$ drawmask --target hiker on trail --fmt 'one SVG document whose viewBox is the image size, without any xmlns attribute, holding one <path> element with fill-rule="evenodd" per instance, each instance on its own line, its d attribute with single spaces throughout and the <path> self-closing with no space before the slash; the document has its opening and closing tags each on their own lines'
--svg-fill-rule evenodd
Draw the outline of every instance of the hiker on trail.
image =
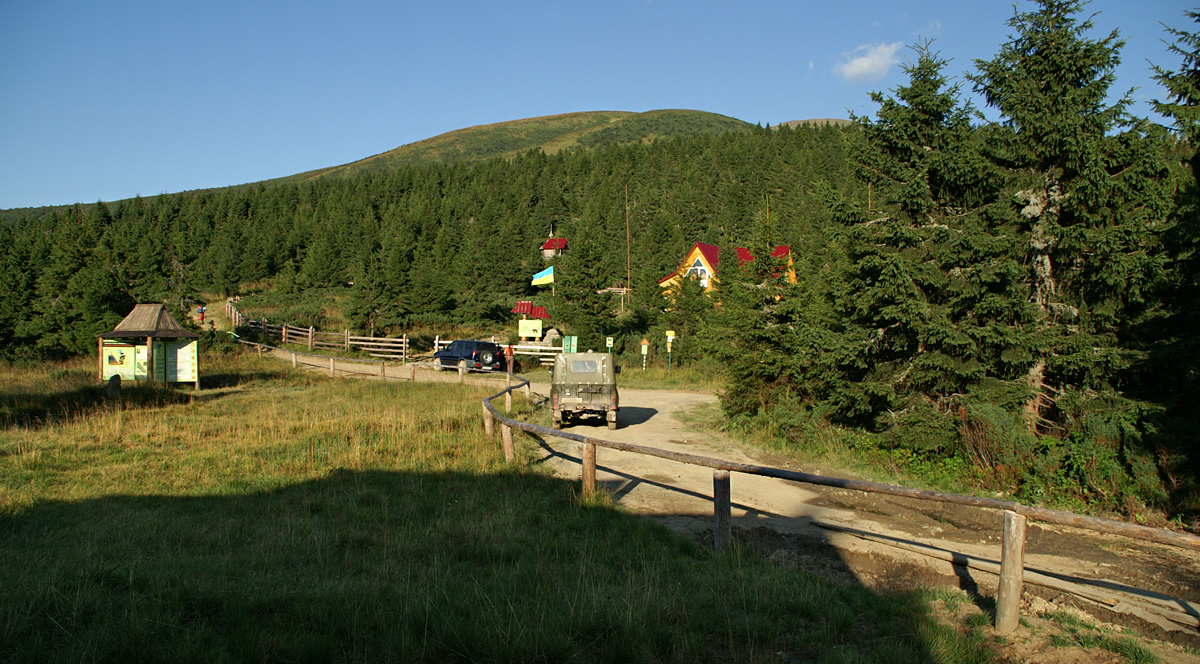
<svg viewBox="0 0 1200 664">
<path fill-rule="evenodd" d="M 512 373 L 514 367 L 513 363 L 514 361 L 514 350 L 511 342 L 505 349 L 505 365 L 507 373 Z"/>
</svg>

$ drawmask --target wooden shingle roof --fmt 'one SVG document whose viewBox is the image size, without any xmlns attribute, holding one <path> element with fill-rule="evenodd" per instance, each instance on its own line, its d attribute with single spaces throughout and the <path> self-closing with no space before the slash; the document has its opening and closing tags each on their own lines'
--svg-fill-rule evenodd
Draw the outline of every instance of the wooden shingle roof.
<svg viewBox="0 0 1200 664">
<path fill-rule="evenodd" d="M 183 328 L 173 316 L 165 309 L 165 305 L 161 304 L 139 304 L 112 331 L 98 335 L 103 338 L 198 338 L 199 335 Z"/>
</svg>

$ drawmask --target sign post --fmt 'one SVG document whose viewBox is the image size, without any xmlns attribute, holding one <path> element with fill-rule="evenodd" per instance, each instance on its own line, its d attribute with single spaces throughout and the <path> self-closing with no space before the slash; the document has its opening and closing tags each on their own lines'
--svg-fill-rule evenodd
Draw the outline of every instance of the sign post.
<svg viewBox="0 0 1200 664">
<path fill-rule="evenodd" d="M 675 338 L 675 330 L 666 330 L 668 358 L 668 376 L 671 372 L 672 362 L 672 345 Z"/>
<path fill-rule="evenodd" d="M 614 337 L 610 336 L 606 336 L 606 345 L 609 353 L 611 353 L 614 345 Z"/>
<path fill-rule="evenodd" d="M 576 353 L 578 345 L 578 336 L 563 336 L 563 353 Z"/>
<path fill-rule="evenodd" d="M 649 340 L 644 338 L 641 342 L 642 366 L 643 372 L 646 368 L 646 361 L 648 352 Z"/>
</svg>

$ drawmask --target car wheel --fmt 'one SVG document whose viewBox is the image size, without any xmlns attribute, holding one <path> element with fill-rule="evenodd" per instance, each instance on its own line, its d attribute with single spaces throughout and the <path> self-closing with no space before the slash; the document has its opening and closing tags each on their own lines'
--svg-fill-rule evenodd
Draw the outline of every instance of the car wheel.
<svg viewBox="0 0 1200 664">
<path fill-rule="evenodd" d="M 478 359 L 480 363 L 486 366 L 490 366 L 494 364 L 495 358 L 495 354 L 491 351 L 483 351 L 478 354 Z"/>
</svg>

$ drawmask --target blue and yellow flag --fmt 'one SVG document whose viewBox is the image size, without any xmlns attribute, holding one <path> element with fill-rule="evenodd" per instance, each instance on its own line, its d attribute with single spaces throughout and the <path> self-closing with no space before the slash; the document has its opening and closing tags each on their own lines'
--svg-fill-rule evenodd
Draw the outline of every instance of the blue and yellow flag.
<svg viewBox="0 0 1200 664">
<path fill-rule="evenodd" d="M 554 267 L 552 266 L 540 272 L 533 275 L 531 284 L 536 286 L 550 284 L 554 283 Z"/>
</svg>

